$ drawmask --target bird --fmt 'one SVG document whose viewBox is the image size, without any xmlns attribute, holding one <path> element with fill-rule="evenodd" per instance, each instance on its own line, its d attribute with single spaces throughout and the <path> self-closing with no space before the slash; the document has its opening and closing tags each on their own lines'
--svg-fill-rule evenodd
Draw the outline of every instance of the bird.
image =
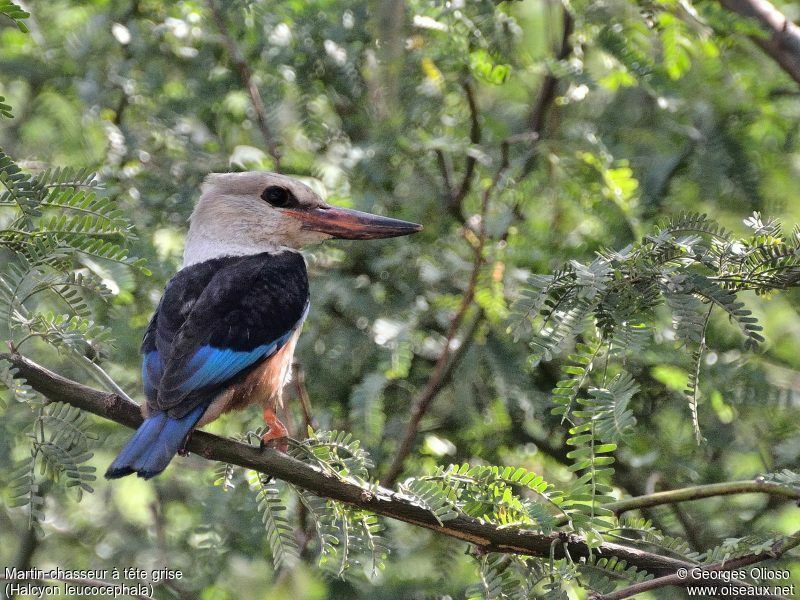
<svg viewBox="0 0 800 600">
<path fill-rule="evenodd" d="M 170 279 L 142 339 L 142 380 L 146 401 L 142 409 L 144 421 L 105 472 L 105 478 L 114 479 L 135 473 L 146 480 L 162 473 L 177 453 L 182 453 L 190 433 L 218 418 L 222 413 L 260 404 L 267 429 L 261 437 L 262 446 L 271 445 L 286 451 L 288 431 L 274 413 L 282 403 L 282 391 L 290 376 L 294 349 L 310 305 L 306 263 L 299 249 L 333 238 L 365 240 L 403 236 L 421 231 L 420 224 L 330 205 L 304 183 L 287 175 L 261 171 L 211 173 L 204 180 L 199 198 L 190 217 L 182 268 Z"/>
</svg>

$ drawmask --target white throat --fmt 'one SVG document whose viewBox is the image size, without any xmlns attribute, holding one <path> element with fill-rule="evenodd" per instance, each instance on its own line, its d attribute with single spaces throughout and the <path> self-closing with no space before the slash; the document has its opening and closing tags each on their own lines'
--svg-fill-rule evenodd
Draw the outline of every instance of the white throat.
<svg viewBox="0 0 800 600">
<path fill-rule="evenodd" d="M 222 240 L 202 235 L 194 234 L 191 230 L 187 236 L 184 254 L 183 267 L 226 256 L 244 256 L 257 254 L 265 252 L 279 253 L 287 248 L 274 244 L 257 244 L 249 243 L 245 240 L 230 239 Z"/>
</svg>

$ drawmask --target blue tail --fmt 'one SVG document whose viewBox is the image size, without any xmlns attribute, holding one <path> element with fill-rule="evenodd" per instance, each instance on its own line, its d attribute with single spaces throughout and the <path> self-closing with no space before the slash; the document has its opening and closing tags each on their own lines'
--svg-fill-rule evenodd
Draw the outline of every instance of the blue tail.
<svg viewBox="0 0 800 600">
<path fill-rule="evenodd" d="M 170 417 L 164 412 L 154 413 L 144 421 L 105 473 L 107 479 L 119 478 L 136 472 L 139 477 L 148 479 L 162 472 L 180 448 L 189 433 L 199 420 L 208 404 L 201 404 L 183 417 L 177 419 Z"/>
</svg>

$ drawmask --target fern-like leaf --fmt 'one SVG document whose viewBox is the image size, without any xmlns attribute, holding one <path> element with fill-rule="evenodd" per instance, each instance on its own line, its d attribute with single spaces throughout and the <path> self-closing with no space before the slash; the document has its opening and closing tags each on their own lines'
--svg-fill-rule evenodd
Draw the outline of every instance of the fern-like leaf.
<svg viewBox="0 0 800 600">
<path fill-rule="evenodd" d="M 440 525 L 449 520 L 456 518 L 459 514 L 456 501 L 456 493 L 454 489 L 439 481 L 433 481 L 421 479 L 410 479 L 399 485 L 400 492 L 411 498 L 416 503 L 432 513 Z"/>
<path fill-rule="evenodd" d="M 261 514 L 274 564 L 276 571 L 296 563 L 299 557 L 299 550 L 292 529 L 285 516 L 286 507 L 281 500 L 278 488 L 273 484 L 267 483 L 263 475 L 252 470 L 248 476 L 249 485 L 256 493 L 256 500 L 258 509 Z"/>
<path fill-rule="evenodd" d="M 620 440 L 632 429 L 636 422 L 633 412 L 628 408 L 631 399 L 639 390 L 639 386 L 628 372 L 622 372 L 613 378 L 606 388 L 593 388 L 589 390 L 591 399 L 582 398 L 578 401 L 585 407 L 580 411 L 575 412 L 575 417 L 591 419 L 594 424 L 594 433 L 600 441 L 615 442 Z"/>
<path fill-rule="evenodd" d="M 6 486 L 7 492 L 7 505 L 11 508 L 24 508 L 28 517 L 28 526 L 34 528 L 40 528 L 39 523 L 44 520 L 44 507 L 45 501 L 35 475 L 36 461 L 32 454 L 30 457 L 22 461 L 10 470 L 10 475 Z"/>
<path fill-rule="evenodd" d="M 578 343 L 574 353 L 568 356 L 567 362 L 561 369 L 567 377 L 557 382 L 556 386 L 552 391 L 551 399 L 555 406 L 551 412 L 562 417 L 562 421 L 571 419 L 575 402 L 580 391 L 588 378 L 596 360 L 600 357 L 604 344 L 600 339 L 595 338 L 585 343 Z"/>
<path fill-rule="evenodd" d="M 326 471 L 339 477 L 346 478 L 351 477 L 360 482 L 366 482 L 370 480 L 369 469 L 374 466 L 368 452 L 361 447 L 360 441 L 354 440 L 352 434 L 345 431 L 310 431 L 309 438 L 298 445 L 290 448 L 290 454 L 299 460 L 312 461 Z"/>
<path fill-rule="evenodd" d="M 654 578 L 652 575 L 632 565 L 628 565 L 626 561 L 615 557 L 598 557 L 593 554 L 580 565 L 582 586 L 602 594 L 608 594 L 618 587 L 621 582 L 627 585 L 633 585 Z"/>
<path fill-rule="evenodd" d="M 9 362 L 5 360 L 0 359 L 0 386 L 4 387 L 9 391 L 12 398 L 19 402 L 23 402 L 32 405 L 40 405 L 44 403 L 44 399 L 18 374 L 18 369 Z M 0 408 L 4 408 L 5 404 L 2 396 L 0 396 Z"/>
<path fill-rule="evenodd" d="M 96 480 L 95 467 L 85 464 L 94 456 L 90 449 L 98 437 L 91 430 L 85 414 L 75 407 L 60 402 L 52 403 L 40 410 L 30 436 L 33 442 L 34 457 L 41 457 L 40 470 L 42 475 L 47 475 L 57 482 L 63 478 L 65 487 L 76 489 L 78 501 L 84 492 L 93 493 L 92 481 Z"/>
</svg>

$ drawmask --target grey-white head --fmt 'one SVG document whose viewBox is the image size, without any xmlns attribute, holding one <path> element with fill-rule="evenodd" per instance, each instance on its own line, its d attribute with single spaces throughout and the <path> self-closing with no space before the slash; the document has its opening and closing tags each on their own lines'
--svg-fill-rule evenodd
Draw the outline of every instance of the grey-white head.
<svg viewBox="0 0 800 600">
<path fill-rule="evenodd" d="M 401 236 L 419 231 L 423 228 L 416 224 L 329 205 L 307 185 L 288 176 L 267 172 L 242 172 L 238 173 L 213 173 L 207 176 L 202 187 L 201 196 L 191 216 L 184 254 L 184 266 L 222 256 L 255 254 L 267 251 L 279 251 L 286 248 L 297 249 L 332 238 L 355 239 L 372 239 Z"/>
</svg>

